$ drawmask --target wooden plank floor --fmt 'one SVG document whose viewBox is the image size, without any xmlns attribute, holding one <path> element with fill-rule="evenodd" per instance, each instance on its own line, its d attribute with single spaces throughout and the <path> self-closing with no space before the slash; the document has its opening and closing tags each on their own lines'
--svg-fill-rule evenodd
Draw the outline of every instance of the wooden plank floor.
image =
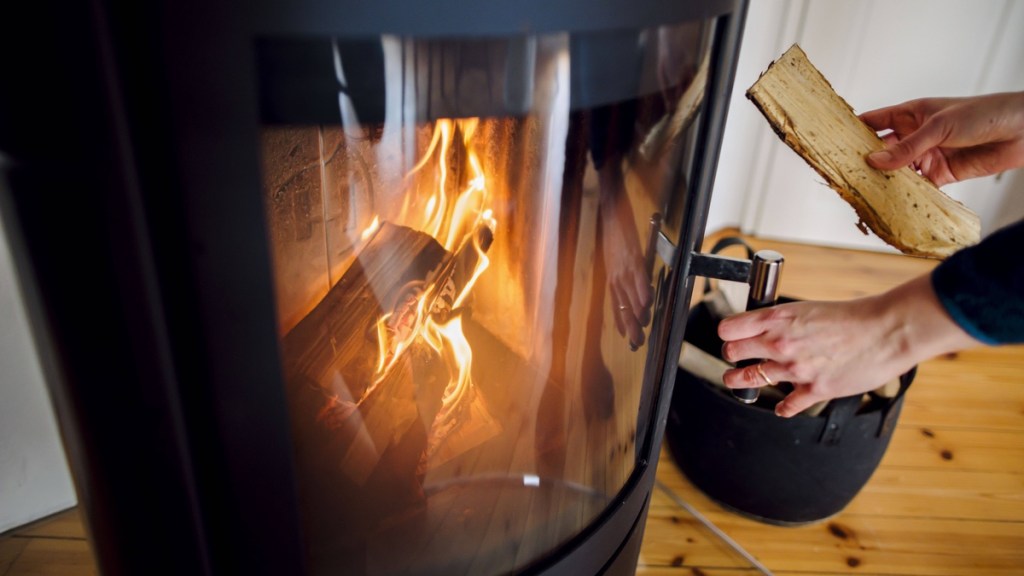
<svg viewBox="0 0 1024 576">
<path fill-rule="evenodd" d="M 864 575 L 997 575 L 1024 574 L 1024 346 L 973 350 L 923 363 L 911 389 L 887 454 L 867 486 L 840 515 L 817 524 L 796 528 L 782 528 L 758 523 L 725 511 L 698 492 L 676 468 L 666 453 L 662 455 L 638 568 L 639 576 L 737 576 L 759 574 L 757 564 L 774 574 L 791 575 L 859 574 Z M 831 249 L 750 239 L 755 248 L 775 248 L 787 257 L 782 292 L 798 298 L 840 299 L 878 292 L 932 268 L 933 262 L 893 255 Z M 71 510 L 0 536 L 0 576 L 52 575 L 81 576 L 98 574 L 77 510 Z M 724 533 L 725 538 L 697 520 L 687 506 Z M 731 540 L 754 559 L 748 558 L 729 545 Z"/>
<path fill-rule="evenodd" d="M 78 510 L 72 509 L 8 532 L 0 537 L 0 576 L 93 576 L 98 574 Z"/>
</svg>

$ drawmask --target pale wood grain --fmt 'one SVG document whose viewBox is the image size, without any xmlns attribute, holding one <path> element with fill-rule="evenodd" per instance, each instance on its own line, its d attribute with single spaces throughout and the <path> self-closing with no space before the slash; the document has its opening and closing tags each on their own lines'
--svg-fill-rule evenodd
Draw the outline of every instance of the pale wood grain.
<svg viewBox="0 0 1024 576">
<path fill-rule="evenodd" d="M 8 576 L 94 576 L 99 574 L 88 543 L 84 540 L 69 539 L 30 538 L 7 572 Z"/>
<path fill-rule="evenodd" d="M 693 567 L 685 564 L 679 567 L 665 566 L 641 566 L 637 572 L 637 576 L 762 576 L 762 572 L 754 568 L 733 569 L 712 567 Z M 772 570 L 771 575 L 776 576 L 841 576 L 847 574 L 856 574 L 862 576 L 889 576 L 898 575 L 904 573 L 890 571 L 883 567 L 876 567 L 869 570 L 862 566 L 855 568 L 847 568 L 838 570 L 809 572 L 802 570 Z M 970 571 L 963 573 L 971 576 L 991 574 L 985 571 Z"/>
<path fill-rule="evenodd" d="M 1006 472 L 960 472 L 962 471 L 887 467 L 883 465 L 878 469 L 864 488 L 843 511 L 843 515 L 932 519 L 963 519 L 1016 522 L 1024 518 L 1024 476 Z M 664 485 L 677 494 L 711 503 L 680 473 L 663 479 Z"/>
<path fill-rule="evenodd" d="M 1017 475 L 1024 475 L 1024 434 L 1010 430 L 949 428 L 939 426 L 925 427 L 916 427 L 904 421 L 895 431 L 883 463 L 886 467 L 985 472 L 999 471 Z"/>
<path fill-rule="evenodd" d="M 0 575 L 9 576 L 47 575 L 62 576 L 81 576 L 97 574 L 94 559 L 86 538 L 86 532 L 80 510 L 76 507 L 50 516 L 10 531 L 0 538 Z"/>
<path fill-rule="evenodd" d="M 80 510 L 76 507 L 47 517 L 12 531 L 12 534 L 23 537 L 40 537 L 85 539 L 86 535 Z"/>
<path fill-rule="evenodd" d="M 780 138 L 814 168 L 841 197 L 855 209 L 861 221 L 860 228 L 867 227 L 887 243 L 905 253 L 942 259 L 963 247 L 977 243 L 980 237 L 980 220 L 974 212 L 941 192 L 929 181 L 909 168 L 882 172 L 867 165 L 865 156 L 884 147 L 874 131 L 857 118 L 851 106 L 840 97 L 821 73 L 813 66 L 799 46 L 794 45 L 765 71 L 747 93 L 764 115 Z"/>
<path fill-rule="evenodd" d="M 955 518 L 964 508 L 947 511 L 944 506 L 949 500 L 940 492 L 945 479 L 934 475 L 930 479 L 931 492 L 916 499 L 921 508 L 917 517 L 906 517 L 907 507 L 887 510 L 882 505 L 872 513 L 857 513 L 859 502 L 882 502 L 872 490 L 865 489 L 844 512 L 825 521 L 801 527 L 778 527 L 760 523 L 721 509 L 689 483 L 674 467 L 662 465 L 659 469 L 659 479 L 773 571 L 804 571 L 815 574 L 836 573 L 880 574 L 1011 574 L 1024 563 L 1024 527 L 1019 511 L 1015 520 Z M 646 566 L 666 566 L 678 555 L 685 556 L 690 546 L 679 538 L 672 538 L 672 525 L 665 517 L 671 510 L 652 508 L 642 554 Z M 724 557 L 698 560 L 710 566 L 726 566 Z M 888 477 L 882 475 L 868 483 L 868 487 L 887 485 Z M 947 492 L 955 492 L 963 487 L 947 484 Z"/>
<path fill-rule="evenodd" d="M 843 519 L 841 524 L 815 525 L 798 528 L 767 528 L 737 517 L 722 517 L 718 525 L 773 571 L 786 572 L 799 571 L 811 574 L 839 573 L 856 574 L 953 575 L 976 574 L 1018 574 L 1024 558 L 1020 547 L 1020 527 L 1003 522 L 951 520 L 927 520 L 888 518 L 867 522 L 862 517 L 851 516 Z M 644 556 L 649 565 L 667 566 L 670 560 L 687 551 L 677 544 L 664 550 L 653 544 L 645 547 Z M 964 546 L 974 550 L 973 554 L 959 553 Z M 834 535 L 840 531 L 846 534 L 845 538 Z"/>
<path fill-rule="evenodd" d="M 1000 348 L 982 348 L 961 352 L 952 357 L 934 359 L 920 364 L 917 379 L 908 395 L 902 420 L 904 424 L 920 426 L 937 426 L 1002 430 L 1024 432 L 1024 347 L 1013 346 Z"/>
<path fill-rule="evenodd" d="M 0 537 L 0 575 L 5 575 L 10 574 L 10 568 L 20 556 L 24 549 L 31 540 L 26 538 L 5 537 Z"/>
<path fill-rule="evenodd" d="M 938 519 L 1019 522 L 1024 516 L 1024 476 L 1010 472 L 983 472 L 890 467 L 882 466 L 877 470 L 869 483 L 843 512 L 849 515 Z M 1018 528 L 1024 537 L 1024 525 Z"/>
<path fill-rule="evenodd" d="M 656 488 L 653 492 L 645 531 L 644 542 L 639 561 L 640 566 L 699 566 L 703 569 L 711 566 L 719 567 L 742 568 L 747 567 L 746 560 L 694 517 L 681 508 L 661 490 Z"/>
</svg>

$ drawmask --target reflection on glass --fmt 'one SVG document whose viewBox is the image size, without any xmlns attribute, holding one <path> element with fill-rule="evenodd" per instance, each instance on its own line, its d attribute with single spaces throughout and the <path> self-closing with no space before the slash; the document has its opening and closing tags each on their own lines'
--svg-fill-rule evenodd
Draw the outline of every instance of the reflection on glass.
<svg viewBox="0 0 1024 576">
<path fill-rule="evenodd" d="M 264 125 L 262 135 L 264 186 L 284 369 L 310 571 L 335 574 L 476 574 L 505 572 L 526 566 L 579 532 L 611 503 L 635 468 L 639 427 L 648 425 L 644 401 L 650 350 L 661 338 L 659 313 L 666 267 L 654 248 L 663 215 L 678 204 L 705 86 L 708 25 L 691 23 L 651 30 L 467 40 L 384 37 L 373 41 L 267 39 L 258 44 Z"/>
</svg>

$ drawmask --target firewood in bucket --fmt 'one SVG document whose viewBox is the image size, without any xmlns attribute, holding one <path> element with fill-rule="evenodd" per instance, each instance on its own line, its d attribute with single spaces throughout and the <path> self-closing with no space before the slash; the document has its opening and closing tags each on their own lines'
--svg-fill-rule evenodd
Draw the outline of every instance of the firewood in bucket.
<svg viewBox="0 0 1024 576">
<path fill-rule="evenodd" d="M 869 166 L 864 158 L 870 153 L 884 148 L 884 144 L 874 131 L 857 117 L 849 104 L 839 96 L 821 73 L 813 66 L 799 46 L 795 45 L 767 69 L 747 92 L 747 96 L 760 110 L 778 136 L 825 179 L 829 186 L 854 208 L 860 220 L 858 227 L 866 234 L 868 228 L 885 242 L 907 254 L 941 259 L 964 247 L 978 243 L 980 236 L 980 219 L 975 213 L 943 193 L 928 180 L 909 167 L 893 171 L 881 171 Z"/>
<path fill-rule="evenodd" d="M 691 344 L 684 342 L 679 361 L 679 367 L 712 384 L 727 393 L 731 392 L 723 383 L 723 373 L 735 366 Z M 771 405 L 779 402 L 787 395 L 776 385 L 770 385 L 761 388 L 763 398 Z M 804 410 L 801 414 L 806 416 L 813 417 L 819 416 L 829 404 L 827 400 L 816 403 Z"/>
<path fill-rule="evenodd" d="M 715 318 L 723 319 L 736 313 L 736 308 L 729 300 L 724 290 L 720 289 L 715 289 L 705 294 L 702 300 Z"/>
<path fill-rule="evenodd" d="M 684 369 L 702 379 L 718 386 L 724 387 L 723 380 L 724 373 L 733 367 L 729 363 L 706 352 L 691 344 L 684 341 L 679 361 L 679 367 Z"/>
<path fill-rule="evenodd" d="M 731 394 L 730 389 L 725 386 L 723 379 L 724 372 L 735 367 L 733 365 L 714 355 L 708 353 L 694 345 L 684 342 L 678 364 L 682 368 L 715 386 L 725 392 Z M 785 395 L 774 385 L 761 387 L 765 399 L 770 403 L 775 403 L 782 400 Z"/>
<path fill-rule="evenodd" d="M 730 391 L 724 386 L 723 375 L 725 371 L 730 369 L 734 366 L 715 356 L 704 351 L 692 344 L 684 342 L 678 363 L 679 367 L 712 384 L 724 391 Z M 895 378 L 864 395 L 862 406 L 869 406 L 872 398 L 891 400 L 898 396 L 901 388 L 900 378 Z M 777 403 L 785 397 L 785 393 L 776 385 L 762 387 L 762 390 L 770 402 Z M 800 413 L 806 416 L 815 417 L 821 415 L 828 406 L 831 401 L 826 400 L 815 403 Z"/>
<path fill-rule="evenodd" d="M 869 393 L 877 398 L 891 399 L 898 396 L 901 388 L 901 383 L 900 378 L 894 378 Z"/>
</svg>

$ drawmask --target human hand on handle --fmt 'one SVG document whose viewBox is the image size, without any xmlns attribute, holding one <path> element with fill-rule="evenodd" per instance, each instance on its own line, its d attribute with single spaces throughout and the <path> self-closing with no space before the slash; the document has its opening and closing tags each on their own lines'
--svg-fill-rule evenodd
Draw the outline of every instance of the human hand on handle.
<svg viewBox="0 0 1024 576">
<path fill-rule="evenodd" d="M 962 98 L 923 98 L 867 112 L 859 117 L 875 131 L 892 130 L 884 138 L 886 150 L 867 155 L 867 163 L 878 169 L 891 170 L 910 165 L 938 186 L 971 178 L 994 174 L 1024 165 L 1024 91 Z"/>
<path fill-rule="evenodd" d="M 765 358 L 763 364 L 728 370 L 723 379 L 728 388 L 762 387 L 771 382 L 791 382 L 795 388 L 775 409 L 778 416 L 791 417 L 820 401 L 867 392 L 899 376 L 924 359 L 978 344 L 948 317 L 934 293 L 928 276 L 921 276 L 886 293 L 854 300 L 833 302 L 795 302 L 738 314 L 721 321 L 717 333 L 726 342 L 722 351 L 724 359 L 731 362 L 752 358 Z"/>
</svg>

